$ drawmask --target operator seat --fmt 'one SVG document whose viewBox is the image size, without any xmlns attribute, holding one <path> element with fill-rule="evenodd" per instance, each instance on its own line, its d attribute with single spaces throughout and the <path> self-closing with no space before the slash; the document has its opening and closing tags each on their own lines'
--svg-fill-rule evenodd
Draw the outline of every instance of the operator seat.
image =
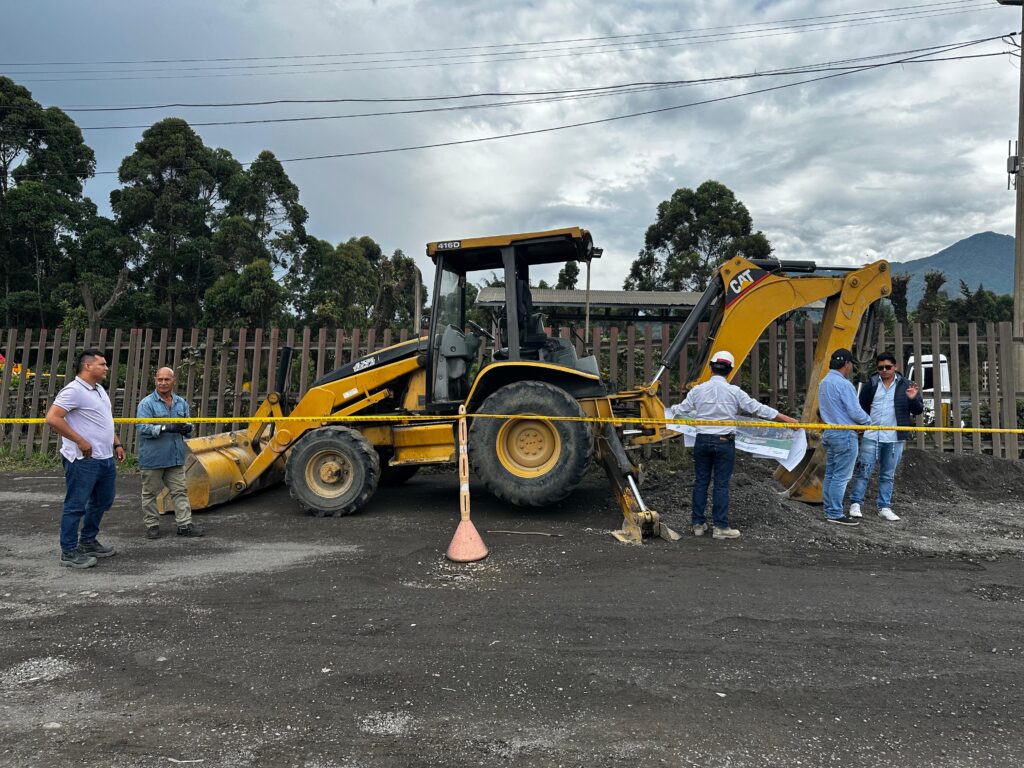
<svg viewBox="0 0 1024 768">
<path fill-rule="evenodd" d="M 520 344 L 523 351 L 541 349 L 549 338 L 544 328 L 543 317 L 540 312 L 535 312 L 530 288 L 527 280 L 517 280 L 517 295 L 520 335 Z"/>
</svg>

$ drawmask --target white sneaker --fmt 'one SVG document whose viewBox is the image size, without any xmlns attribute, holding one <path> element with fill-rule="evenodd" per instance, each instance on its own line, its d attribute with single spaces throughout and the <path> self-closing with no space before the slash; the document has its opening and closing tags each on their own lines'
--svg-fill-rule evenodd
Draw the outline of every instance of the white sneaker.
<svg viewBox="0 0 1024 768">
<path fill-rule="evenodd" d="M 852 503 L 849 510 L 848 516 L 852 518 L 862 518 L 861 505 L 856 503 Z"/>
<path fill-rule="evenodd" d="M 889 507 L 884 507 L 879 510 L 878 515 L 882 518 L 888 521 L 899 521 L 900 517 L 895 514 Z"/>
</svg>

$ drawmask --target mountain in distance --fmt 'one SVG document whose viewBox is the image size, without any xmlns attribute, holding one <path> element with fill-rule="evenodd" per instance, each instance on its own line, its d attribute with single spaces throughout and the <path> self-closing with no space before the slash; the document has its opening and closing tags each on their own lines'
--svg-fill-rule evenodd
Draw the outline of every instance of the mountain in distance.
<svg viewBox="0 0 1024 768">
<path fill-rule="evenodd" d="M 973 291 L 980 285 L 997 294 L 1012 294 L 1014 274 L 1014 236 L 991 232 L 983 232 L 968 237 L 930 256 L 910 261 L 892 264 L 893 274 L 908 274 L 912 275 L 908 288 L 908 309 L 914 309 L 924 293 L 924 275 L 930 271 L 942 271 L 947 277 L 943 289 L 951 299 L 959 296 L 961 279 Z"/>
</svg>

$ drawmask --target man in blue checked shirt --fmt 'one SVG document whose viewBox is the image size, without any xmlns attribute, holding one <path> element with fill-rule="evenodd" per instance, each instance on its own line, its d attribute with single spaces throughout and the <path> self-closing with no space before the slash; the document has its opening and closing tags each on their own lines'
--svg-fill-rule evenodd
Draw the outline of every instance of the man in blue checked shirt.
<svg viewBox="0 0 1024 768">
<path fill-rule="evenodd" d="M 826 468 L 823 483 L 823 499 L 826 517 L 829 522 L 849 526 L 859 525 L 859 520 L 848 517 L 843 513 L 843 504 L 847 486 L 852 478 L 858 455 L 858 436 L 854 430 L 823 430 L 822 441 L 826 454 Z M 860 405 L 855 388 L 848 378 L 853 370 L 853 354 L 849 349 L 841 348 L 834 351 L 829 362 L 830 369 L 819 385 L 819 412 L 823 422 L 832 425 L 870 424 L 870 417 Z"/>
<path fill-rule="evenodd" d="M 147 538 L 155 539 L 161 536 L 156 500 L 166 486 L 173 502 L 178 535 L 192 537 L 203 536 L 203 529 L 192 521 L 192 512 L 188 498 L 183 467 L 185 456 L 184 438 L 191 435 L 192 425 L 187 423 L 149 424 L 138 424 L 138 459 L 143 481 L 142 488 L 142 505 Z M 190 418 L 189 407 L 186 401 L 175 393 L 176 375 L 172 368 L 164 367 L 156 371 L 155 390 L 140 402 L 137 411 L 137 418 L 173 419 Z"/>
</svg>

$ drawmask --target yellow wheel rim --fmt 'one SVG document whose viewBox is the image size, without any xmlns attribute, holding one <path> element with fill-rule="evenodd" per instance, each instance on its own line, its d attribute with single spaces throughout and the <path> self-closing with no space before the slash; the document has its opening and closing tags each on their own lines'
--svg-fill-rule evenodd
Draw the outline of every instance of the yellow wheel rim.
<svg viewBox="0 0 1024 768">
<path fill-rule="evenodd" d="M 324 449 L 314 454 L 306 465 L 304 475 L 307 486 L 317 495 L 324 498 L 337 498 L 345 494 L 351 487 L 354 479 L 351 464 L 345 456 L 336 450 Z"/>
<path fill-rule="evenodd" d="M 500 428 L 497 437 L 497 455 L 502 466 L 513 475 L 525 478 L 533 478 L 545 475 L 557 464 L 561 454 L 561 442 L 559 434 L 552 422 L 530 419 L 517 419 L 504 422 Z"/>
</svg>

